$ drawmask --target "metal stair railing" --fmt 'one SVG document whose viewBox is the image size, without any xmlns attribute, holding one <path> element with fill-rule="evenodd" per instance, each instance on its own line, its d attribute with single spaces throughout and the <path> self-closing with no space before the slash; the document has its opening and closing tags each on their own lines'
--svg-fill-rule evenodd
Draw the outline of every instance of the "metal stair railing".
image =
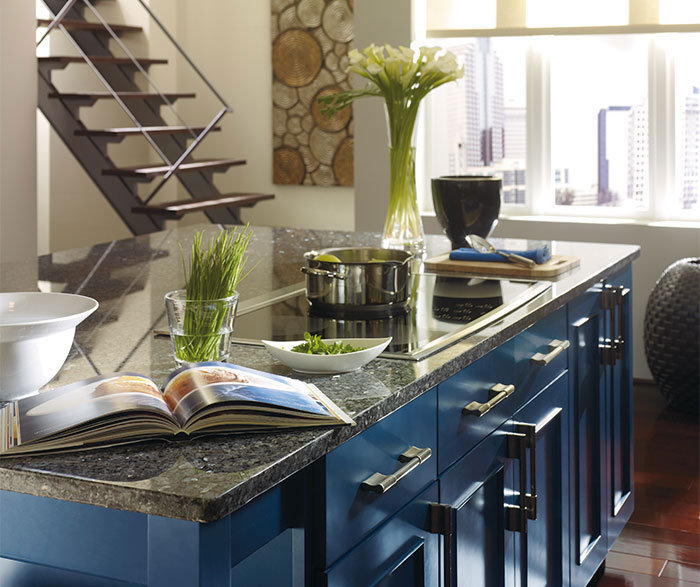
<svg viewBox="0 0 700 587">
<path fill-rule="evenodd" d="M 54 28 L 58 28 L 63 32 L 74 47 L 116 101 L 169 168 L 160 182 L 143 202 L 144 205 L 148 204 L 177 171 L 179 167 L 192 153 L 225 114 L 234 111 L 196 65 L 143 0 L 137 0 L 152 19 L 222 104 L 222 108 L 198 135 L 179 114 L 172 103 L 162 91 L 132 53 L 89 0 L 80 0 L 90 10 L 129 59 L 172 112 L 177 119 L 186 127 L 194 140 L 173 164 L 158 146 L 148 130 L 142 125 L 97 67 L 62 23 L 63 19 L 79 0 L 67 0 L 59 12 L 55 14 L 45 33 L 37 43 L 37 48 Z M 51 8 L 47 5 L 48 10 L 53 14 Z"/>
</svg>

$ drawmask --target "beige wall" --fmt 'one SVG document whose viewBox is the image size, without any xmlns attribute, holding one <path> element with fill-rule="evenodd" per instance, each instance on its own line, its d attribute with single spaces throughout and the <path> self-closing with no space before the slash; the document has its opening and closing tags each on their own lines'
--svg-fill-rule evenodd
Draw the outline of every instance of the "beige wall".
<svg viewBox="0 0 700 587">
<path fill-rule="evenodd" d="M 244 157 L 247 161 L 247 166 L 229 170 L 226 175 L 216 179 L 220 189 L 230 191 L 248 190 L 275 194 L 275 200 L 261 203 L 243 213 L 244 220 L 253 224 L 348 230 L 354 229 L 354 192 L 353 188 L 329 187 L 280 186 L 272 184 L 272 92 L 270 3 L 262 1 L 234 0 L 208 0 L 204 2 L 185 2 L 179 1 L 178 39 L 188 50 L 192 58 L 235 111 L 224 119 L 223 131 L 212 135 L 201 148 L 204 155 Z M 215 113 L 220 106 L 210 94 L 203 96 L 207 113 Z M 192 74 L 185 68 L 181 75 L 181 89 L 190 86 Z"/>
<path fill-rule="evenodd" d="M 33 3 L 22 0 L 1 0 L 0 5 L 0 261 L 16 261 L 35 258 L 37 241 L 36 218 L 37 214 L 36 187 L 36 65 L 34 44 L 35 16 Z"/>
</svg>

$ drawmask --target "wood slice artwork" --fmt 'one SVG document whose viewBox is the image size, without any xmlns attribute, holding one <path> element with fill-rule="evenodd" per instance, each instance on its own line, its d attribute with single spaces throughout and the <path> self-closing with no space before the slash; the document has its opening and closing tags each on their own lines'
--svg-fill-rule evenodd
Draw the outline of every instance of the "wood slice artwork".
<svg viewBox="0 0 700 587">
<path fill-rule="evenodd" d="M 354 139 L 348 136 L 340 145 L 336 151 L 332 166 L 334 174 L 338 181 L 339 185 L 344 186 L 352 186 L 354 183 Z"/>
<path fill-rule="evenodd" d="M 301 155 L 297 149 L 285 146 L 275 150 L 273 157 L 273 180 L 275 184 L 282 184 L 299 185 L 303 182 L 305 174 L 305 167 L 303 159 Z"/>
<path fill-rule="evenodd" d="M 352 47 L 354 29 L 352 0 L 271 0 L 271 12 L 274 125 L 273 123 L 273 180 L 275 184 L 339 186 L 353 186 L 354 151 L 352 107 L 348 107 L 328 118 L 322 115 L 318 98 L 352 88 L 345 69 L 348 63 L 347 54 Z"/>
<path fill-rule="evenodd" d="M 321 47 L 314 37 L 302 30 L 293 29 L 281 33 L 274 42 L 272 54 L 274 72 L 286 85 L 294 87 L 304 86 L 313 81 L 321 67 L 322 63 Z"/>
<path fill-rule="evenodd" d="M 338 93 L 342 89 L 337 86 L 327 86 L 318 91 L 312 101 L 312 114 L 315 122 L 318 127 L 327 132 L 333 132 L 338 131 L 346 127 L 349 121 L 351 114 L 350 110 L 346 108 L 329 117 L 321 113 L 323 105 L 318 102 L 318 98 Z"/>
</svg>

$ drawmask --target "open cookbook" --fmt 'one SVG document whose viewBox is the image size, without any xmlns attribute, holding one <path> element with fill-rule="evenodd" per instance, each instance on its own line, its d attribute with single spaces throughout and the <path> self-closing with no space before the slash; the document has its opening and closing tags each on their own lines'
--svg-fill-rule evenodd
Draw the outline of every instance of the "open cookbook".
<svg viewBox="0 0 700 587">
<path fill-rule="evenodd" d="M 182 367 L 170 374 L 161 390 L 150 378 L 134 373 L 121 373 L 95 377 L 12 402 L 0 408 L 0 456 L 83 449 L 99 445 L 104 446 L 147 439 L 222 433 L 229 433 L 301 427 L 354 424 L 351 418 L 313 385 L 297 380 L 225 363 L 205 362 Z"/>
</svg>

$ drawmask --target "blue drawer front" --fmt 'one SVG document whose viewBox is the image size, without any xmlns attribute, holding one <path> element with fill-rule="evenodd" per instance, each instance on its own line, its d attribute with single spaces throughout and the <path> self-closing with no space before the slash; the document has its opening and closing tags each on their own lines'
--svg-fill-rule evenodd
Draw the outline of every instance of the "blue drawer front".
<svg viewBox="0 0 700 587">
<path fill-rule="evenodd" d="M 515 365 L 516 371 L 515 384 L 517 389 L 524 391 L 517 396 L 516 409 L 525 404 L 564 372 L 567 368 L 569 349 L 562 350 L 546 365 L 538 364 L 531 359 L 536 356 L 540 358 L 548 355 L 556 346 L 563 348 L 563 345 L 556 345 L 555 341 L 562 342 L 567 341 L 567 331 L 566 308 L 561 308 L 554 313 L 546 317 L 514 338 Z"/>
<path fill-rule="evenodd" d="M 413 498 L 437 476 L 436 439 L 436 394 L 434 389 L 427 392 L 330 453 L 325 460 L 326 548 L 325 565 L 330 564 Z M 414 469 L 385 493 L 379 494 L 362 489 L 360 484 L 375 473 L 391 474 L 403 467 L 398 456 L 412 446 L 431 449 L 432 456 Z"/>
<path fill-rule="evenodd" d="M 480 418 L 463 412 L 464 408 L 473 401 L 484 403 L 489 400 L 489 390 L 498 383 L 506 385 L 514 384 L 513 341 L 508 341 L 438 386 L 438 443 L 439 447 L 438 462 L 439 471 L 443 471 L 503 423 L 513 412 L 512 396 L 497 404 Z"/>
<path fill-rule="evenodd" d="M 361 543 L 324 573 L 329 587 L 355 587 L 361 585 L 375 585 L 403 587 L 436 587 L 439 583 L 439 535 L 428 532 L 429 502 L 437 502 L 438 496 L 437 482 L 436 481 L 366 540 Z"/>
</svg>

